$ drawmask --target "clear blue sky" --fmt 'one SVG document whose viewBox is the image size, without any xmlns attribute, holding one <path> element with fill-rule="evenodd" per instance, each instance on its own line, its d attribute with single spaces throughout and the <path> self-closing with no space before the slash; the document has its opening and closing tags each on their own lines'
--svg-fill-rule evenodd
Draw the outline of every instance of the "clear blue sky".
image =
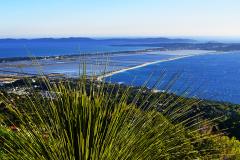
<svg viewBox="0 0 240 160">
<path fill-rule="evenodd" d="M 93 37 L 98 36 L 240 36 L 240 0 L 0 0 L 0 37 L 48 37 L 89 36 Z"/>
</svg>

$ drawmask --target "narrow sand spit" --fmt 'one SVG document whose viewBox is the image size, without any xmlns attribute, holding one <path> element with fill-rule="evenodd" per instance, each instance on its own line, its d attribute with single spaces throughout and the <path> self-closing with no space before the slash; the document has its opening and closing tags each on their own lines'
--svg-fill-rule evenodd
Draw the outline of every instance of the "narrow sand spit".
<svg viewBox="0 0 240 160">
<path fill-rule="evenodd" d="M 103 79 L 111 76 L 117 74 L 131 70 L 138 69 L 136 68 L 141 68 L 146 66 L 155 64 L 160 63 L 171 61 L 172 61 L 185 58 L 195 56 L 197 55 L 186 55 L 184 56 L 180 56 L 172 58 L 165 59 L 151 62 L 149 62 L 139 65 L 131 67 L 125 68 L 118 70 L 108 73 L 98 76 L 97 80 L 102 81 Z"/>
</svg>

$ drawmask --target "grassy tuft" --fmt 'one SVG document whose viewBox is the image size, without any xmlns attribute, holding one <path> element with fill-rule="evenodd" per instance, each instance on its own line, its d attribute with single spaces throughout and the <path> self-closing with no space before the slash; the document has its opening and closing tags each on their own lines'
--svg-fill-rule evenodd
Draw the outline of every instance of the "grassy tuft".
<svg viewBox="0 0 240 160">
<path fill-rule="evenodd" d="M 59 159 L 64 160 L 87 160 L 136 159 L 193 159 L 218 158 L 223 157 L 221 145 L 213 145 L 220 136 L 204 131 L 211 125 L 211 121 L 196 121 L 197 117 L 187 117 L 191 112 L 191 107 L 195 102 L 189 102 L 181 106 L 186 107 L 176 107 L 178 103 L 184 103 L 181 98 L 175 100 L 174 104 L 165 103 L 161 113 L 158 105 L 160 97 L 156 99 L 151 99 L 151 103 L 145 104 L 146 100 L 140 105 L 137 103 L 141 96 L 141 90 L 133 96 L 128 87 L 123 90 L 118 85 L 113 86 L 86 80 L 83 76 L 75 85 L 68 82 L 50 83 L 48 79 L 44 78 L 44 82 L 47 87 L 49 92 L 48 96 L 42 96 L 39 92 L 35 92 L 19 100 L 11 99 L 4 94 L 1 94 L 0 99 L 1 102 L 11 114 L 15 116 L 18 122 L 7 122 L 17 126 L 16 132 L 9 131 L 5 121 L 1 120 L 2 131 L 0 130 L 2 146 L 0 153 L 4 159 L 29 159 L 55 160 Z"/>
</svg>

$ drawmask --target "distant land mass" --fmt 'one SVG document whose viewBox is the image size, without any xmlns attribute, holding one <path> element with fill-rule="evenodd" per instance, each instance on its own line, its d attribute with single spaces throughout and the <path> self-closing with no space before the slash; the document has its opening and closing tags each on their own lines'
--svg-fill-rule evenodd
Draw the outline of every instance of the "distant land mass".
<svg viewBox="0 0 240 160">
<path fill-rule="evenodd" d="M 10 38 L 4 39 L 0 39 L 0 43 L 9 42 L 7 43 L 11 42 L 15 43 L 16 42 L 20 43 L 29 42 L 91 42 L 109 43 L 126 44 L 132 44 L 145 43 L 149 44 L 154 43 L 193 43 L 198 41 L 192 39 L 188 39 L 176 38 L 177 39 L 171 38 L 166 38 L 162 37 L 158 38 L 99 38 L 93 39 L 95 38 L 81 37 L 70 37 L 68 38 L 45 38 L 27 39 L 14 39 Z"/>
<path fill-rule="evenodd" d="M 169 50 L 206 50 L 223 51 L 239 51 L 240 49 L 240 43 L 226 43 L 212 42 L 209 42 L 205 43 L 155 43 L 151 44 L 143 43 L 135 44 L 113 45 L 120 47 L 120 46 L 125 47 L 160 47 Z"/>
<path fill-rule="evenodd" d="M 102 53 L 113 53 L 126 52 L 124 53 L 132 52 L 145 51 L 151 49 L 162 50 L 160 51 L 169 50 L 200 50 L 223 51 L 223 52 L 230 51 L 240 51 L 240 43 L 222 43 L 214 41 L 208 42 L 201 42 L 193 39 L 175 38 L 166 38 L 162 37 L 156 38 L 99 38 L 77 37 L 70 37 L 68 38 L 48 38 L 26 39 L 0 39 L 0 60 L 4 61 L 9 58 L 15 61 L 19 58 L 16 57 L 21 57 L 24 59 L 31 57 L 47 57 L 69 55 L 89 54 Z"/>
<path fill-rule="evenodd" d="M 143 44 L 147 44 L 149 45 L 162 43 L 160 44 L 188 43 L 197 43 L 197 41 L 190 39 L 185 39 L 155 38 L 99 38 L 75 37 L 71 37 L 69 38 L 49 38 L 27 39 L 0 39 L 0 58 L 24 57 L 28 57 L 32 56 L 36 57 L 43 56 L 58 56 L 63 55 L 82 54 L 86 54 L 86 53 L 90 54 L 107 52 L 132 51 L 143 50 L 149 47 L 134 47 L 134 45 Z M 125 47 L 121 45 L 133 45 L 133 47 Z"/>
</svg>

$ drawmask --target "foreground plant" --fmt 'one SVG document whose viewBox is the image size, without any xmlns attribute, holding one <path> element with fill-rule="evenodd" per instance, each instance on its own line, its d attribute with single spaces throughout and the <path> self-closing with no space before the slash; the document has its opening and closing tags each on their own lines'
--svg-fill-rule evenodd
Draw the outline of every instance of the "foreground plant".
<svg viewBox="0 0 240 160">
<path fill-rule="evenodd" d="M 114 86 L 88 81 L 83 77 L 74 85 L 68 82 L 57 83 L 51 84 L 46 78 L 44 80 L 49 92 L 44 96 L 37 91 L 28 96 L 17 101 L 11 99 L 4 94 L 1 95 L 1 102 L 11 114 L 13 114 L 17 120 L 10 125 L 17 123 L 19 130 L 2 138 L 2 151 L 4 154 L 3 159 L 24 159 L 71 160 L 110 159 L 144 159 L 175 159 L 218 158 L 223 157 L 221 145 L 216 146 L 212 145 L 219 136 L 206 132 L 206 126 L 210 126 L 210 122 L 196 121 L 197 116 L 185 118 L 190 115 L 192 103 L 183 104 L 181 97 L 171 104 L 167 103 L 169 99 L 165 99 L 166 103 L 159 109 L 159 99 L 164 98 L 151 99 L 151 103 L 147 97 L 139 106 L 138 102 L 142 92 L 141 90 L 133 96 L 130 87 L 123 90 L 116 85 Z M 6 121 L 2 120 L 2 130 L 6 125 Z M 181 107 L 176 107 L 178 103 L 182 103 Z M 205 143 L 209 145 L 201 145 Z"/>
</svg>

